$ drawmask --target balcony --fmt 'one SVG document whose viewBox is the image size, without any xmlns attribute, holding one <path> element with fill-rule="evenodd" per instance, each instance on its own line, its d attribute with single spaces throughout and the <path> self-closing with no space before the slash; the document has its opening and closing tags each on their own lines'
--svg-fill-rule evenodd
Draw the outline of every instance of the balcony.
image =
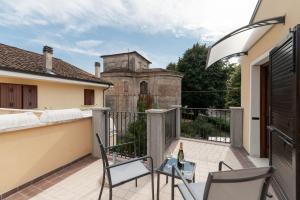
<svg viewBox="0 0 300 200">
<path fill-rule="evenodd" d="M 62 200 L 75 199 L 94 200 L 98 198 L 99 193 L 102 168 L 102 164 L 99 159 L 89 156 L 33 184 L 10 196 L 7 200 L 21 200 L 25 199 L 40 200 L 53 200 L 64 199 Z M 196 162 L 196 181 L 205 181 L 209 172 L 218 170 L 218 162 L 222 160 L 228 163 L 234 168 L 238 169 L 243 168 L 254 167 L 254 165 L 248 158 L 246 152 L 240 149 L 231 148 L 228 144 L 224 144 L 205 141 L 186 139 L 181 139 L 179 140 L 173 141 L 169 148 L 166 152 L 176 154 L 179 146 L 179 142 L 183 142 L 185 155 L 186 159 Z M 138 180 L 138 187 L 135 187 L 134 180 L 113 190 L 113 200 L 125 200 L 151 199 L 151 186 L 150 177 L 147 176 Z M 161 176 L 160 199 L 170 199 L 170 182 L 166 184 L 163 176 Z M 108 190 L 105 186 L 102 199 L 108 199 Z M 181 199 L 181 198 L 177 191 L 175 190 L 176 199 Z M 273 193 L 272 188 L 270 188 L 270 193 Z M 155 189 L 156 187 L 156 175 L 155 177 Z M 271 199 L 276 200 L 275 196 Z"/>
<path fill-rule="evenodd" d="M 0 137 L 0 155 L 6 155 L 9 150 L 14 160 L 9 159 L 0 168 L 2 172 L 11 169 L 6 173 L 0 173 L 0 176 L 8 182 L 0 186 L 0 198 L 9 200 L 38 199 L 52 200 L 63 199 L 98 199 L 102 177 L 102 162 L 97 155 L 99 148 L 98 144 L 93 141 L 93 134 L 100 133 L 107 146 L 118 144 L 134 139 L 137 149 L 134 153 L 131 149 L 123 149 L 118 156 L 119 161 L 135 153 L 137 156 L 150 155 L 154 158 L 155 168 L 159 166 L 163 159 L 171 154 L 176 156 L 180 142 L 183 142 L 185 159 L 196 163 L 195 180 L 205 182 L 209 172 L 217 171 L 219 161 L 224 161 L 235 169 L 254 167 L 269 164 L 257 159 L 253 161 L 242 148 L 235 148 L 228 142 L 232 142 L 228 127 L 231 122 L 229 110 L 191 109 L 192 110 L 175 108 L 168 110 L 149 110 L 145 113 L 114 112 L 104 108 L 93 110 L 93 115 L 88 111 L 81 113 L 77 110 L 68 110 L 69 114 L 64 111 L 40 112 L 35 114 L 35 120 L 37 124 L 26 127 L 19 127 L 2 131 Z M 138 188 L 133 181 L 113 189 L 113 199 L 151 199 L 151 182 L 149 176 L 138 180 Z M 160 192 L 160 199 L 171 199 L 171 183 L 166 184 L 164 175 L 161 175 Z M 108 188 L 105 187 L 102 199 L 108 199 Z M 195 127 L 184 131 L 178 124 Z M 181 199 L 179 192 L 175 190 L 176 199 Z M 157 178 L 155 174 L 155 192 L 156 194 Z M 11 146 L 15 146 L 15 150 L 11 151 Z M 178 132 L 181 132 L 183 137 L 179 137 Z M 50 121 L 42 123 L 42 119 Z M 271 188 L 269 193 L 274 194 Z M 277 199 L 273 194 L 273 200 Z"/>
</svg>

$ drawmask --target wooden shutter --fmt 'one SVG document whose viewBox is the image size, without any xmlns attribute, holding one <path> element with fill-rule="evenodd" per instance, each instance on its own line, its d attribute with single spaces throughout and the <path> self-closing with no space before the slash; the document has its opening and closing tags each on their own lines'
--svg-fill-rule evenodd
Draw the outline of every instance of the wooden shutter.
<svg viewBox="0 0 300 200">
<path fill-rule="evenodd" d="M 30 109 L 37 108 L 37 86 L 31 85 L 23 85 L 23 108 L 26 109 Z"/>
<path fill-rule="evenodd" d="M 270 55 L 271 65 L 271 121 L 271 125 L 275 127 L 286 136 L 292 140 L 294 137 L 295 127 L 295 123 L 296 111 L 295 113 L 296 105 L 296 86 L 295 82 L 296 78 L 294 59 L 294 37 L 290 36 L 283 44 L 272 51 Z"/>
<path fill-rule="evenodd" d="M 279 199 L 288 199 L 292 200 L 300 199 L 300 115 L 300 62 L 300 26 L 298 25 L 290 34 L 288 38 L 277 47 L 271 51 L 270 56 L 271 67 L 270 70 L 270 85 L 271 89 L 270 100 L 270 150 L 270 164 L 274 166 L 276 170 L 272 181 L 274 190 L 278 192 Z"/>
<path fill-rule="evenodd" d="M 84 89 L 84 105 L 94 105 L 94 90 L 88 89 Z"/>
<path fill-rule="evenodd" d="M 1 83 L 0 87 L 1 91 L 0 98 L 1 101 L 0 106 L 3 108 L 7 108 L 22 109 L 22 85 L 14 84 Z"/>
</svg>

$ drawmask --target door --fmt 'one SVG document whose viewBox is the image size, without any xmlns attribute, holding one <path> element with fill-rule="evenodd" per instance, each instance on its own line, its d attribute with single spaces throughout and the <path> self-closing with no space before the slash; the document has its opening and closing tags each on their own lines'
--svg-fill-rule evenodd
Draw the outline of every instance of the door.
<svg viewBox="0 0 300 200">
<path fill-rule="evenodd" d="M 260 67 L 260 157 L 267 158 L 268 156 L 268 149 L 269 143 L 267 125 L 268 127 L 268 123 L 269 97 L 269 83 L 268 85 L 269 79 L 269 62 Z"/>
</svg>

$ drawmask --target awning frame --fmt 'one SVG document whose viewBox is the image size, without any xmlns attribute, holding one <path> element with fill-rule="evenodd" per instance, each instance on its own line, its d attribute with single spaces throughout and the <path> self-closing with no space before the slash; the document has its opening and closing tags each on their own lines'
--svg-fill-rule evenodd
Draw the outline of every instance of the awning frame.
<svg viewBox="0 0 300 200">
<path fill-rule="evenodd" d="M 226 35 L 222 38 L 209 47 L 207 58 L 206 65 L 208 64 L 211 48 L 212 48 L 223 41 L 235 35 L 254 28 L 259 27 L 270 25 L 281 24 L 285 24 L 285 16 L 278 16 L 280 17 L 275 17 L 259 21 L 242 27 Z M 229 55 L 222 58 L 222 59 L 238 56 L 248 55 L 248 51 L 244 51 L 246 52 L 240 52 Z M 219 60 L 211 64 L 210 66 L 212 65 L 219 61 Z M 207 69 L 209 66 L 206 66 Z"/>
</svg>

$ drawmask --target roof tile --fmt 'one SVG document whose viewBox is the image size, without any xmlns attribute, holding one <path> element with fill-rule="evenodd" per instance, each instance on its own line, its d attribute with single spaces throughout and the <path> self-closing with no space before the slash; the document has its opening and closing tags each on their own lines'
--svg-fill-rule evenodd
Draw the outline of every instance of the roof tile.
<svg viewBox="0 0 300 200">
<path fill-rule="evenodd" d="M 53 58 L 52 64 L 53 66 L 52 73 L 47 72 L 46 68 L 43 65 L 43 55 L 14 47 L 3 44 L 0 44 L 0 69 L 5 70 L 21 72 L 25 73 L 36 74 L 44 76 L 56 77 L 66 79 L 90 82 L 111 85 L 112 83 L 103 80 L 81 69 L 62 60 L 57 58 Z"/>
</svg>

